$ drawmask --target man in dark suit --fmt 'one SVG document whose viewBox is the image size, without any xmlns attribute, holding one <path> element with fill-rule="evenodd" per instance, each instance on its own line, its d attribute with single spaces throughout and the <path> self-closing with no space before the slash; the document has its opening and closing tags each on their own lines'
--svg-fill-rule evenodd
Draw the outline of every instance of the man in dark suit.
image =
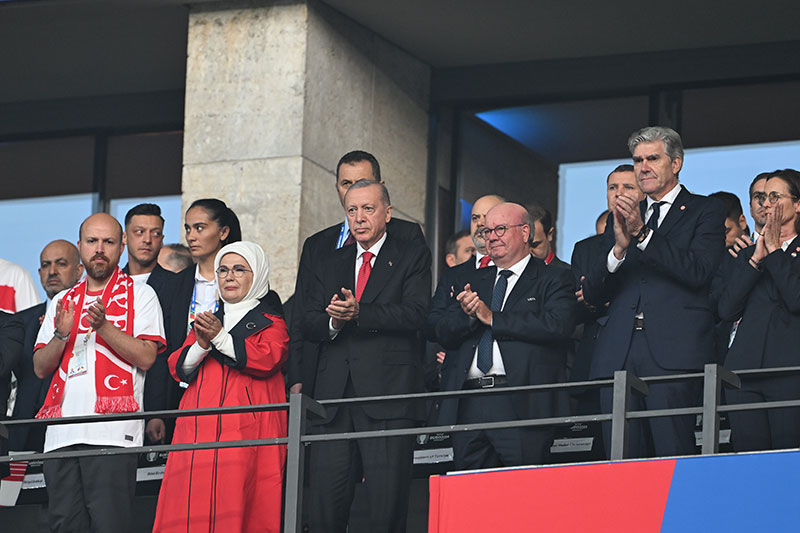
<svg viewBox="0 0 800 533">
<path fill-rule="evenodd" d="M 595 343 L 600 327 L 600 322 L 604 322 L 607 314 L 605 305 L 595 307 L 587 304 L 583 296 L 582 282 L 597 258 L 606 256 L 607 251 L 604 247 L 604 239 L 602 234 L 605 228 L 605 221 L 599 233 L 584 239 L 575 244 L 571 260 L 572 271 L 576 285 L 576 297 L 580 308 L 578 322 L 584 326 L 577 345 L 575 360 L 570 376 L 570 381 L 584 381 L 589 379 L 589 370 Z M 644 199 L 635 177 L 633 165 L 624 164 L 616 167 L 607 177 L 607 214 L 613 211 L 617 197 L 625 193 L 632 195 L 638 203 Z M 599 412 L 599 389 L 592 389 L 587 391 L 580 391 L 577 395 L 578 402 L 577 414 L 594 414 Z M 607 219 L 613 222 L 613 216 Z"/>
<path fill-rule="evenodd" d="M 350 232 L 348 219 L 341 223 L 335 224 L 307 238 L 304 244 L 299 264 L 294 297 L 286 312 L 293 318 L 303 316 L 302 300 L 303 287 L 318 282 L 324 272 L 329 267 L 328 260 L 334 251 L 355 241 Z M 290 355 L 287 365 L 287 382 L 291 393 L 304 392 L 313 396 L 319 344 L 304 337 L 302 332 L 301 319 L 289 320 L 290 336 Z M 362 180 L 372 180 L 382 183 L 379 163 L 373 155 L 367 152 L 358 150 L 349 152 L 340 158 L 336 168 L 336 189 L 340 204 L 344 206 L 344 196 L 351 185 Z M 387 224 L 387 232 L 398 239 L 412 242 L 417 246 L 426 246 L 424 237 L 418 224 L 393 217 Z"/>
<path fill-rule="evenodd" d="M 50 379 L 40 379 L 35 375 L 33 367 L 33 354 L 36 338 L 49 301 L 58 293 L 75 285 L 81 277 L 84 269 L 77 249 L 74 244 L 64 240 L 56 240 L 45 246 L 40 255 L 40 266 L 38 270 L 42 286 L 47 296 L 48 301 L 22 311 L 17 314 L 24 324 L 24 339 L 23 354 L 14 370 L 17 381 L 17 390 L 12 417 L 16 419 L 32 419 L 41 407 L 50 384 Z M 44 442 L 45 425 L 35 426 L 16 426 L 10 429 L 10 450 L 25 450 L 42 451 Z"/>
<path fill-rule="evenodd" d="M 317 399 L 345 398 L 420 392 L 424 390 L 422 370 L 423 349 L 417 334 L 421 330 L 430 300 L 430 252 L 427 247 L 396 238 L 386 230 L 392 209 L 386 187 L 374 180 L 362 180 L 352 185 L 347 192 L 344 203 L 350 229 L 357 243 L 332 252 L 320 279 L 304 286 L 303 297 L 305 337 L 320 344 L 314 391 Z M 414 437 L 396 437 L 320 443 L 311 447 L 312 531 L 346 531 L 355 484 L 363 478 L 370 501 L 369 514 L 370 531 L 405 531 Z M 319 422 L 318 431 L 326 433 L 393 429 L 411 427 L 425 418 L 423 402 L 394 402 L 329 408 L 325 419 Z"/>
<path fill-rule="evenodd" d="M 123 241 L 127 247 L 129 262 L 122 270 L 136 281 L 145 282 L 155 290 L 161 306 L 165 325 L 170 324 L 170 308 L 175 288 L 175 274 L 158 265 L 158 258 L 164 242 L 164 222 L 159 205 L 144 203 L 135 206 L 126 213 Z M 169 329 L 165 327 L 167 348 L 157 356 L 156 361 L 147 372 L 144 393 L 144 410 L 149 411 L 177 408 L 177 401 L 180 397 L 180 390 L 178 385 L 170 376 L 166 360 L 172 352 L 181 346 L 175 342 Z M 167 425 L 163 419 L 153 418 L 146 421 L 145 432 L 148 441 L 152 443 L 164 443 L 168 434 Z"/>
<path fill-rule="evenodd" d="M 537 204 L 533 204 L 528 208 L 531 224 L 530 248 L 532 255 L 544 261 L 547 266 L 551 265 L 563 268 L 569 269 L 570 265 L 557 257 L 555 253 L 555 229 L 552 214 L 545 208 Z"/>
<path fill-rule="evenodd" d="M 683 161 L 683 151 L 680 136 L 668 127 L 648 127 L 634 133 L 627 142 L 633 157 L 634 171 L 641 190 L 648 196 L 645 202 L 637 202 L 633 195 L 623 194 L 617 198 L 613 211 L 614 221 L 606 230 L 605 253 L 598 257 L 583 283 L 584 296 L 589 305 L 600 306 L 609 301 L 608 318 L 598 337 L 591 369 L 591 378 L 608 378 L 617 370 L 627 369 L 640 376 L 666 375 L 700 370 L 714 358 L 713 314 L 709 296 L 710 285 L 724 252 L 724 208 L 718 201 L 690 193 L 677 182 Z M 687 455 L 695 451 L 694 416 L 648 418 L 646 423 L 631 424 L 629 456 L 636 457 L 645 455 L 645 440 L 649 432 L 656 455 Z M 645 399 L 635 395 L 632 410 L 677 408 L 699 404 L 699 387 L 696 381 L 651 384 L 649 394 Z M 612 395 L 609 387 L 600 392 L 603 411 L 610 412 Z M 605 434 L 608 439 L 610 430 L 606 424 Z"/>
<path fill-rule="evenodd" d="M 450 350 L 442 368 L 442 390 L 456 390 L 526 385 L 564 381 L 566 374 L 566 344 L 574 328 L 575 312 L 572 277 L 566 269 L 550 268 L 529 253 L 530 224 L 527 211 L 518 204 L 502 203 L 489 210 L 483 232 L 494 266 L 473 271 L 456 296 L 459 306 L 448 309 L 436 328 L 439 341 Z M 553 438 L 553 428 L 511 429 L 452 434 L 456 468 L 467 469 L 542 463 Z M 476 423 L 555 416 L 567 413 L 563 395 L 545 392 L 536 394 L 497 395 L 443 400 L 439 417 L 439 424 Z"/>
</svg>

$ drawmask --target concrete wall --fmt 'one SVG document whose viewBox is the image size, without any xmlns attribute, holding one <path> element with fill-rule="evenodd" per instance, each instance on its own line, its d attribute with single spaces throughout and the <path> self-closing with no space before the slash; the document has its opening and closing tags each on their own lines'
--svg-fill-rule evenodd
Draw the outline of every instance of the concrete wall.
<svg viewBox="0 0 800 533">
<path fill-rule="evenodd" d="M 244 239 L 259 242 L 271 258 L 271 285 L 285 299 L 293 292 L 297 263 L 304 238 L 344 218 L 334 190 L 336 164 L 340 156 L 353 149 L 369 150 L 378 158 L 398 216 L 422 223 L 424 219 L 430 68 L 321 3 L 312 2 L 247 3 L 194 7 L 190 13 L 187 61 L 183 185 L 184 210 L 196 198 L 217 197 L 225 201 L 240 217 Z"/>
</svg>

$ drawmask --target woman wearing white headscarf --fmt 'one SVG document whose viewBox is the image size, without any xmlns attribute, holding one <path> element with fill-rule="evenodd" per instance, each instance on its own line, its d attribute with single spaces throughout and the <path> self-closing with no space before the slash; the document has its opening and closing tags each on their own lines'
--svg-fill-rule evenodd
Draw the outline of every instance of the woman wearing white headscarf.
<svg viewBox="0 0 800 533">
<path fill-rule="evenodd" d="M 169 367 L 175 379 L 189 384 L 179 407 L 183 409 L 278 403 L 286 402 L 284 384 L 280 370 L 288 355 L 288 333 L 278 296 L 268 288 L 269 262 L 261 247 L 254 243 L 243 241 L 225 245 L 214 259 L 222 303 L 216 313 L 209 311 L 196 315 L 192 330 L 183 347 L 169 357 Z M 170 452 L 160 493 L 154 531 L 280 531 L 281 492 L 285 453 L 285 446 L 268 446 L 175 452 Z M 286 416 L 281 411 L 178 418 L 173 443 L 205 442 L 286 437 Z"/>
</svg>

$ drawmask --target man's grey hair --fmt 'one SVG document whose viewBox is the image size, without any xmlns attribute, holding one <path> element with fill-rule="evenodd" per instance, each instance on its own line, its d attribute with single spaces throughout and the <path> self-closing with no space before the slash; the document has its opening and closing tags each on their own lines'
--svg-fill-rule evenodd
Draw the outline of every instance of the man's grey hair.
<svg viewBox="0 0 800 533">
<path fill-rule="evenodd" d="M 633 133 L 628 140 L 628 147 L 632 155 L 637 145 L 641 143 L 647 143 L 660 141 L 664 141 L 665 151 L 671 162 L 677 157 L 683 160 L 684 156 L 684 151 L 680 135 L 671 128 L 658 126 L 652 126 L 643 128 Z"/>
<path fill-rule="evenodd" d="M 385 206 L 391 206 L 390 196 L 388 190 L 383 183 L 377 181 L 365 179 L 358 181 L 349 187 L 348 192 L 345 194 L 345 198 L 350 191 L 368 187 L 379 187 L 381 191 L 381 198 Z"/>
</svg>

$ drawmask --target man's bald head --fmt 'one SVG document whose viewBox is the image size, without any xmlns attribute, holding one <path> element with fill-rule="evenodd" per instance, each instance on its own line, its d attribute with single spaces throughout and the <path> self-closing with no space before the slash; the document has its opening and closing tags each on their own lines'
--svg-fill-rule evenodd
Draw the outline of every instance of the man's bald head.
<svg viewBox="0 0 800 533">
<path fill-rule="evenodd" d="M 94 291 L 93 285 L 102 286 L 111 276 L 117 268 L 124 246 L 122 242 L 122 227 L 115 218 L 105 213 L 97 213 L 87 218 L 81 225 L 78 249 L 89 279 L 89 289 Z"/>
<path fill-rule="evenodd" d="M 42 286 L 50 299 L 63 290 L 71 287 L 77 283 L 83 273 L 83 269 L 78 250 L 75 245 L 65 240 L 55 240 L 46 245 L 40 255 L 40 266 L 38 270 Z"/>
<path fill-rule="evenodd" d="M 478 198 L 473 205 L 470 224 L 470 233 L 477 251 L 485 255 L 487 254 L 486 243 L 483 238 L 479 235 L 480 231 L 485 225 L 486 215 L 491 208 L 505 201 L 501 196 L 491 194 Z"/>
<path fill-rule="evenodd" d="M 95 213 L 84 220 L 81 224 L 79 228 L 79 240 L 83 237 L 83 233 L 84 227 L 87 223 L 93 222 L 102 222 L 110 224 L 115 225 L 118 230 L 119 237 L 120 243 L 122 240 L 122 236 L 123 232 L 121 224 L 113 217 L 106 213 Z"/>
</svg>

